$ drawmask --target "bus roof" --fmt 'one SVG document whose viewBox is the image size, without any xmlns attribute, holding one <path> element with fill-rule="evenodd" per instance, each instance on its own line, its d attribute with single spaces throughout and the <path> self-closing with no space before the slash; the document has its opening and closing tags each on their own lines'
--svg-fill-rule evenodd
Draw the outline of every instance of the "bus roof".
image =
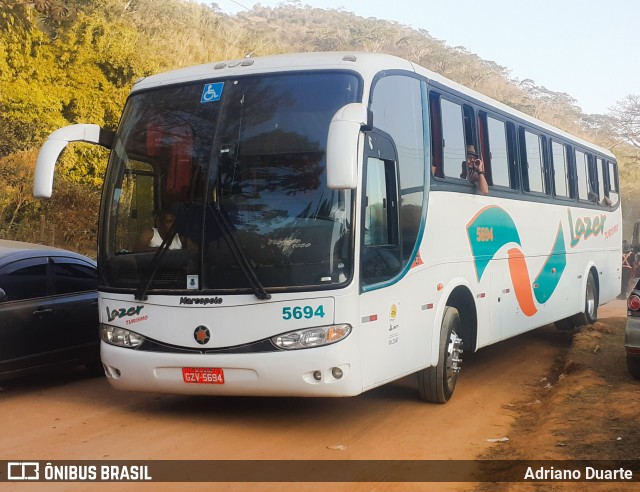
<svg viewBox="0 0 640 492">
<path fill-rule="evenodd" d="M 232 77 L 244 75 L 277 72 L 315 70 L 353 70 L 361 74 L 367 84 L 378 72 L 386 70 L 404 70 L 413 72 L 471 98 L 482 104 L 495 109 L 596 151 L 613 159 L 614 155 L 608 150 L 541 121 L 513 108 L 432 71 L 399 57 L 387 54 L 356 52 L 309 52 L 230 60 L 199 65 L 169 71 L 141 79 L 134 84 L 133 92 L 161 86 L 220 77 Z"/>
</svg>

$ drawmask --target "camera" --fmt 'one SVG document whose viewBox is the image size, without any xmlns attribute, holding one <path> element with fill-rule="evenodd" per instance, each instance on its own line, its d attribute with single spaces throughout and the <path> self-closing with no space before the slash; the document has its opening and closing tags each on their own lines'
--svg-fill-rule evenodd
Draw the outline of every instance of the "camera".
<svg viewBox="0 0 640 492">
<path fill-rule="evenodd" d="M 469 174 L 477 173 L 479 169 L 480 164 L 480 160 L 478 159 L 473 159 L 472 161 L 467 163 L 468 171 Z"/>
</svg>

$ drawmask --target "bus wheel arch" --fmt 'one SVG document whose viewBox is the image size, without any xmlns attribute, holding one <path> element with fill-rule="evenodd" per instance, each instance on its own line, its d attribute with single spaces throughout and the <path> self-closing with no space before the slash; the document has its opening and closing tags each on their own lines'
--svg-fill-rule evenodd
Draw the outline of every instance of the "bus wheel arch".
<svg viewBox="0 0 640 492">
<path fill-rule="evenodd" d="M 598 272 L 595 266 L 591 266 L 586 273 L 586 281 L 584 286 L 583 311 L 577 314 L 572 317 L 573 324 L 577 327 L 594 323 L 597 319 L 599 299 L 599 279 Z"/>
<path fill-rule="evenodd" d="M 440 327 L 438 341 L 438 363 L 417 372 L 420 398 L 425 401 L 439 403 L 446 403 L 453 394 L 461 367 L 463 349 L 471 351 L 475 350 L 476 336 L 477 315 L 472 294 L 465 286 L 459 286 L 454 289 L 447 300 L 444 310 Z"/>
<path fill-rule="evenodd" d="M 459 335 L 463 340 L 462 345 L 464 350 L 473 352 L 476 350 L 477 336 L 477 312 L 474 297 L 470 290 L 464 286 L 458 286 L 452 291 L 447 300 L 446 306 L 454 307 L 458 311 L 460 318 L 460 331 Z"/>
</svg>

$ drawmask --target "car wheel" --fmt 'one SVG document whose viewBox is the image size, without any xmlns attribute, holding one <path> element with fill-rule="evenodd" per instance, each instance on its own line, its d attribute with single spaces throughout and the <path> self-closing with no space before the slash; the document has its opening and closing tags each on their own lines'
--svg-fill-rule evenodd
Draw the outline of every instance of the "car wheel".
<svg viewBox="0 0 640 492">
<path fill-rule="evenodd" d="M 636 379 L 640 379 L 640 357 L 635 356 L 627 355 L 627 367 L 630 374 Z"/>
<path fill-rule="evenodd" d="M 575 329 L 576 327 L 575 323 L 571 317 L 567 318 L 565 318 L 554 322 L 555 328 L 560 331 L 571 331 Z"/>
</svg>

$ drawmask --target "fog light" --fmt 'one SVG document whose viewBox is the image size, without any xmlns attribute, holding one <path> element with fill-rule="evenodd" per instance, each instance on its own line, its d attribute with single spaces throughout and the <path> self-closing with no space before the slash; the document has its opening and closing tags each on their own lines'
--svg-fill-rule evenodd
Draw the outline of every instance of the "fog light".
<svg viewBox="0 0 640 492">
<path fill-rule="evenodd" d="M 110 366 L 104 365 L 105 371 L 107 376 L 113 379 L 118 379 L 121 375 L 121 371 L 117 368 Z"/>
<path fill-rule="evenodd" d="M 336 379 L 341 379 L 343 375 L 343 370 L 337 367 L 333 367 L 335 368 L 332 368 L 332 376 Z"/>
<path fill-rule="evenodd" d="M 322 376 L 321 371 L 314 371 L 313 376 L 316 381 L 320 381 L 322 378 Z"/>
</svg>

